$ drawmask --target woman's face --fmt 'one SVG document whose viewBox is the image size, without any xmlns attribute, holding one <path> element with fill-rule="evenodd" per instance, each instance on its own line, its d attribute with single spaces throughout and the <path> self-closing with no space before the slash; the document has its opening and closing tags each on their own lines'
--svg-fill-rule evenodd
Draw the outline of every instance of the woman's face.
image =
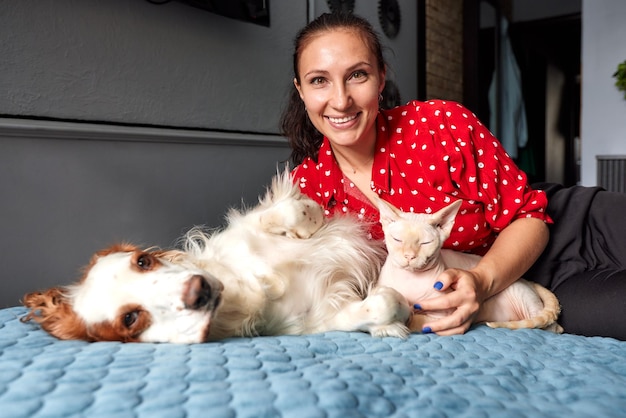
<svg viewBox="0 0 626 418">
<path fill-rule="evenodd" d="M 350 146 L 362 144 L 373 145 L 376 137 L 375 122 L 377 116 L 379 103 L 378 98 L 384 87 L 384 72 L 379 71 L 376 57 L 356 33 L 348 30 L 334 30 L 315 37 L 302 49 L 299 61 L 299 72 L 300 82 L 294 81 L 306 108 L 309 117 L 314 126 L 336 146 Z"/>
</svg>

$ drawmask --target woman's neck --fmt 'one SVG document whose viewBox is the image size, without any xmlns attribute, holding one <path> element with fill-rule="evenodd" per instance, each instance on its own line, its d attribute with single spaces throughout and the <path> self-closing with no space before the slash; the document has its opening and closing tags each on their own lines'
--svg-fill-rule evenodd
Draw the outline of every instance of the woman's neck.
<svg viewBox="0 0 626 418">
<path fill-rule="evenodd" d="M 372 135 L 372 139 L 366 140 L 352 146 L 338 146 L 331 143 L 331 147 L 333 151 L 336 160 L 343 173 L 347 175 L 364 174 L 371 174 L 371 171 L 375 154 L 376 136 L 374 130 L 374 135 Z"/>
<path fill-rule="evenodd" d="M 333 148 L 335 159 L 344 175 L 361 193 L 370 203 L 374 207 L 376 207 L 376 194 L 373 190 L 371 181 L 372 177 L 372 171 L 375 154 L 375 143 L 370 150 L 356 150 L 352 148 L 347 148 L 343 147 Z"/>
<path fill-rule="evenodd" d="M 373 152 L 370 156 L 366 153 L 363 154 L 346 152 L 346 149 L 335 149 L 334 152 L 336 161 L 344 174 L 349 175 L 370 173 L 374 157 Z"/>
</svg>

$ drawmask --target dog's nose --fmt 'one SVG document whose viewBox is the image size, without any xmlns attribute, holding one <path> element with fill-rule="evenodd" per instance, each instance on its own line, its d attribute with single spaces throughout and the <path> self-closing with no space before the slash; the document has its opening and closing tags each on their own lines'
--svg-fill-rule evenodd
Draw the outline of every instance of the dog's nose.
<svg viewBox="0 0 626 418">
<path fill-rule="evenodd" d="M 192 276 L 185 284 L 182 298 L 186 309 L 200 310 L 201 309 L 209 309 L 217 305 L 217 301 L 219 298 L 219 289 L 213 290 L 206 278 L 201 275 L 197 274 Z"/>
</svg>

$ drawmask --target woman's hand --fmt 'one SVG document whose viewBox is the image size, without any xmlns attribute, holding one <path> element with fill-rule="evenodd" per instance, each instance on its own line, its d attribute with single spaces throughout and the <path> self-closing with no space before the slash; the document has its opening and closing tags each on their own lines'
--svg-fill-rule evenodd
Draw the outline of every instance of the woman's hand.
<svg viewBox="0 0 626 418">
<path fill-rule="evenodd" d="M 419 302 L 420 309 L 415 312 L 428 314 L 428 311 L 434 311 L 454 309 L 451 314 L 441 319 L 426 321 L 421 332 L 428 333 L 432 332 L 443 335 L 463 334 L 470 328 L 477 314 L 481 304 L 488 296 L 482 281 L 475 272 L 456 269 L 450 269 L 441 273 L 434 287 L 441 292 L 441 296 Z"/>
<path fill-rule="evenodd" d="M 475 267 L 468 271 L 456 269 L 448 269 L 439 276 L 436 288 L 442 292 L 442 296 L 417 302 L 421 308 L 418 312 L 426 313 L 430 311 L 450 309 L 454 309 L 453 313 L 444 318 L 424 322 L 423 332 L 434 332 L 440 335 L 460 334 L 466 332 L 472 324 L 483 301 L 503 290 L 523 275 L 537 259 L 547 244 L 549 237 L 548 229 L 543 221 L 533 218 L 520 218 L 512 223 L 501 232 L 490 249 Z"/>
</svg>

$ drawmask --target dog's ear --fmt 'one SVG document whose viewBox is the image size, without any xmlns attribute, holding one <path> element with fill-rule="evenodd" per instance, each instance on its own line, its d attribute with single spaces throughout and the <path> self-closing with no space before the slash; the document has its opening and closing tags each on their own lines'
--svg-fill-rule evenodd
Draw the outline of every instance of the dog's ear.
<svg viewBox="0 0 626 418">
<path fill-rule="evenodd" d="M 23 323 L 32 320 L 40 324 L 43 329 L 57 338 L 65 340 L 72 340 L 77 339 L 88 340 L 87 330 L 84 323 L 73 310 L 64 293 L 63 289 L 55 287 L 42 292 L 34 292 L 26 294 L 23 298 L 22 303 L 31 310 L 21 319 Z"/>
<path fill-rule="evenodd" d="M 158 258 L 161 258 L 165 260 L 169 261 L 173 263 L 181 263 L 187 260 L 188 255 L 182 251 L 178 250 L 158 250 L 156 251 L 152 251 L 151 254 Z"/>
</svg>

